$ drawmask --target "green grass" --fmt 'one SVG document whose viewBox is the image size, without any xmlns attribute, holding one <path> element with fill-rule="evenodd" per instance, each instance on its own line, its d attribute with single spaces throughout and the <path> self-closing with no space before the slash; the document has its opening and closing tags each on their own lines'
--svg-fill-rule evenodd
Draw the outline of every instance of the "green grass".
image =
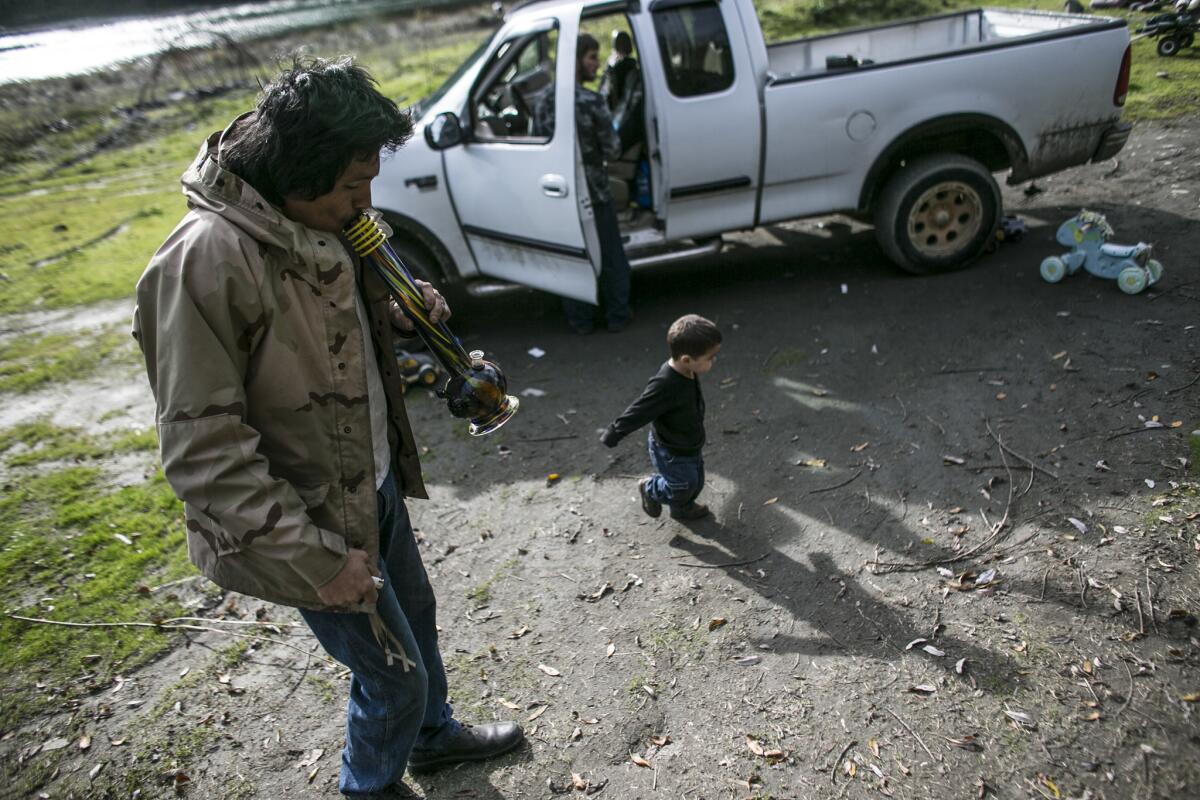
<svg viewBox="0 0 1200 800">
<path fill-rule="evenodd" d="M 10 477 L 0 500 L 0 600 L 6 612 L 61 621 L 106 622 L 148 621 L 179 612 L 176 600 L 138 589 L 192 573 L 186 557 L 180 505 L 160 473 L 145 484 L 107 491 L 100 469 L 88 466 L 74 466 L 45 474 Z M 102 685 L 119 671 L 125 673 L 154 658 L 173 642 L 169 636 L 149 628 L 73 628 L 24 622 L 0 617 L 0 673 L 9 677 L 0 701 L 0 731 L 10 730 L 34 712 L 51 710 L 94 684 Z M 99 655 L 97 663 L 85 663 L 84 656 Z M 57 454 L 64 434 L 54 434 Z M 78 680 L 85 672 L 96 676 L 90 680 Z M 117 534 L 134 542 L 126 545 Z"/>
<path fill-rule="evenodd" d="M 27 335 L 15 338 L 0 347 L 0 392 L 24 393 L 52 384 L 62 384 L 91 377 L 103 367 L 121 363 L 129 364 L 140 363 L 140 352 L 125 326 L 97 332 L 91 331 L 84 334 L 71 334 Z"/>
<path fill-rule="evenodd" d="M 157 434 L 152 428 L 122 432 L 103 437 L 91 436 L 80 428 L 57 426 L 44 419 L 20 424 L 0 431 L 0 451 L 8 467 L 26 467 L 43 463 L 61 461 L 78 463 L 108 458 L 117 454 L 156 451 L 158 446 Z M 19 447 L 14 453 L 8 451 Z"/>
</svg>

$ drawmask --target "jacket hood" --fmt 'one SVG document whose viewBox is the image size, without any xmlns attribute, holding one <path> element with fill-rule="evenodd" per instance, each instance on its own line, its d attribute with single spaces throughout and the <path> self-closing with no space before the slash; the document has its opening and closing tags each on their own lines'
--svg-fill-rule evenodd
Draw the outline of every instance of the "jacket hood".
<svg viewBox="0 0 1200 800">
<path fill-rule="evenodd" d="M 181 177 L 181 184 L 190 206 L 212 212 L 236 226 L 258 242 L 279 247 L 305 263 L 309 260 L 311 250 L 307 242 L 306 227 L 286 217 L 279 208 L 271 204 L 250 184 L 221 165 L 220 153 L 222 145 L 236 137 L 240 123 L 255 112 L 251 111 L 239 116 L 224 130 L 213 133 L 203 142 L 195 159 Z"/>
</svg>

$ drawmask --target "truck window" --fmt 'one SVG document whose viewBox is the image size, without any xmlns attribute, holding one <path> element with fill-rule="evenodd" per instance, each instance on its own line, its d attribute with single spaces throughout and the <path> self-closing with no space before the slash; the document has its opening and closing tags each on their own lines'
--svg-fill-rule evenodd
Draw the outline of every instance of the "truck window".
<svg viewBox="0 0 1200 800">
<path fill-rule="evenodd" d="M 481 81 L 472 94 L 472 122 L 477 139 L 488 141 L 512 141 L 530 143 L 544 143 L 553 136 L 553 99 L 555 79 L 555 57 L 557 41 L 557 28 L 517 37 L 502 44 L 481 73 Z"/>
<path fill-rule="evenodd" d="M 654 11 L 653 19 L 669 90 L 676 96 L 685 97 L 707 94 L 723 90 L 732 85 L 734 78 L 733 62 L 727 33 L 719 8 L 714 1 Z"/>
</svg>

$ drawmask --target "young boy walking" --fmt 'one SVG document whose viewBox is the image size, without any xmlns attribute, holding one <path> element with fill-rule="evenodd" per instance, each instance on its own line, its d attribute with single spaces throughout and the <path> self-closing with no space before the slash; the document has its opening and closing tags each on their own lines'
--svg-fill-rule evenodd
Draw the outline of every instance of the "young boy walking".
<svg viewBox="0 0 1200 800">
<path fill-rule="evenodd" d="M 604 432 L 600 440 L 606 447 L 614 447 L 625 437 L 648 423 L 653 423 L 648 435 L 649 454 L 654 473 L 638 482 L 642 508 L 650 517 L 657 518 L 666 504 L 673 519 L 692 520 L 702 518 L 709 513 L 708 507 L 695 501 L 704 486 L 703 446 L 705 442 L 704 415 L 705 405 L 698 377 L 711 371 L 723 338 L 716 325 L 704 317 L 690 314 L 677 319 L 669 328 L 667 338 L 670 357 L 649 381 L 642 393 Z"/>
</svg>

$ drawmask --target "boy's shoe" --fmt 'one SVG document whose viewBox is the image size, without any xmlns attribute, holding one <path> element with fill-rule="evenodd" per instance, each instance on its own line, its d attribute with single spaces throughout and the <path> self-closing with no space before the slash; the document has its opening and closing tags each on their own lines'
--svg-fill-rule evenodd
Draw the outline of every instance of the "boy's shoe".
<svg viewBox="0 0 1200 800">
<path fill-rule="evenodd" d="M 649 516 L 653 518 L 658 518 L 662 510 L 662 504 L 658 501 L 649 496 L 647 489 L 650 479 L 648 476 L 639 480 L 638 486 L 642 509 Z"/>
<path fill-rule="evenodd" d="M 692 502 L 685 506 L 678 508 L 671 508 L 670 513 L 671 518 L 679 520 L 694 520 L 702 518 L 706 516 L 710 513 L 707 505 Z"/>
<path fill-rule="evenodd" d="M 515 723 L 507 721 L 476 726 L 464 724 L 446 745 L 435 750 L 413 750 L 409 758 L 409 770 L 414 773 L 425 773 L 469 761 L 489 759 L 515 749 L 524 739 L 523 729 Z"/>
</svg>

